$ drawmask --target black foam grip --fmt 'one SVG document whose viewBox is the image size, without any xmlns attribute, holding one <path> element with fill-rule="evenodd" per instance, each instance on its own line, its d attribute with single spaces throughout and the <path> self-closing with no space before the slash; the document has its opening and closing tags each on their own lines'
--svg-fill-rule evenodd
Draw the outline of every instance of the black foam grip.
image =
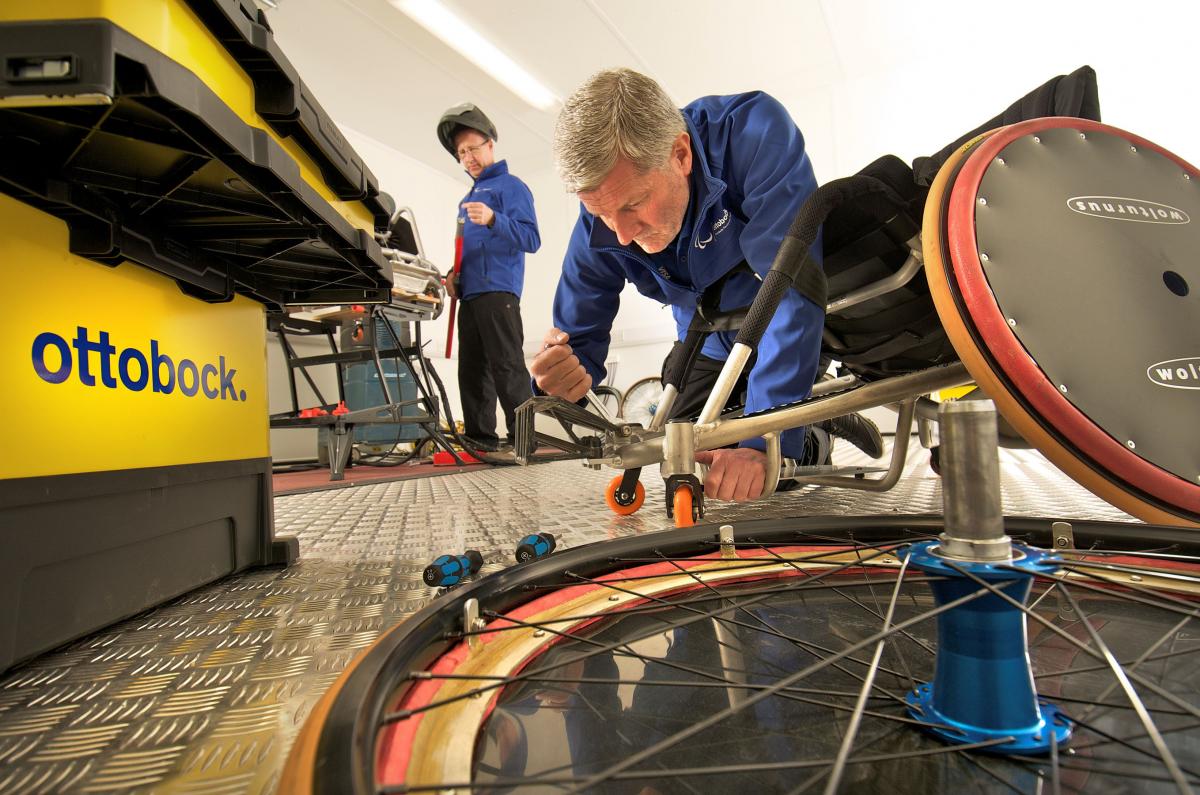
<svg viewBox="0 0 1200 795">
<path fill-rule="evenodd" d="M 736 338 L 736 342 L 755 348 L 769 324 L 779 303 L 784 295 L 792 286 L 792 279 L 782 272 L 772 269 L 765 277 L 745 320 Z"/>
</svg>

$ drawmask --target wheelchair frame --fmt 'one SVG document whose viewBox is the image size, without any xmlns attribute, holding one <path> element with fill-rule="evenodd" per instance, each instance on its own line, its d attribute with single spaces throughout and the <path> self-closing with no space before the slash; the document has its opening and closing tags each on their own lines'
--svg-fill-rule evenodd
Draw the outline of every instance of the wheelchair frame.
<svg viewBox="0 0 1200 795">
<path fill-rule="evenodd" d="M 720 416 L 754 349 L 750 344 L 735 343 L 696 422 L 666 420 L 679 391 L 674 384 L 667 384 L 653 421 L 648 428 L 615 420 L 598 410 L 595 414 L 560 398 L 535 397 L 518 409 L 516 452 L 518 463 L 527 464 L 542 460 L 582 457 L 595 468 L 605 465 L 629 471 L 660 462 L 666 480 L 690 476 L 695 467 L 695 452 L 715 449 L 759 436 L 766 440 L 767 480 L 759 499 L 773 495 L 782 479 L 793 479 L 801 483 L 882 492 L 896 486 L 904 467 L 918 399 L 932 392 L 973 383 L 965 366 L 957 362 L 868 382 L 851 375 L 816 384 L 807 400 L 750 416 Z M 896 435 L 889 462 L 880 478 L 865 477 L 880 469 L 856 467 L 800 466 L 784 463 L 778 435 L 786 430 L 881 406 L 895 407 L 898 412 Z M 919 235 L 908 241 L 909 257 L 895 273 L 827 302 L 827 314 L 838 311 L 902 288 L 921 271 L 923 264 Z M 572 439 L 564 440 L 534 431 L 533 416 L 544 413 L 556 418 Z M 599 432 L 601 436 L 582 439 L 570 426 L 581 426 Z M 537 455 L 538 444 L 552 445 L 566 454 Z M 669 487 L 666 501 L 671 505 L 673 488 Z"/>
</svg>

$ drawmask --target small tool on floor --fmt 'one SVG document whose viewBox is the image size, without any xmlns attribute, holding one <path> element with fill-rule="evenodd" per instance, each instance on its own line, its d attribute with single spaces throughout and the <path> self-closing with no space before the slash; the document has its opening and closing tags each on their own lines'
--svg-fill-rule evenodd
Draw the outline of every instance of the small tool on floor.
<svg viewBox="0 0 1200 795">
<path fill-rule="evenodd" d="M 462 555 L 444 555 L 440 556 L 424 569 L 422 578 L 427 586 L 448 588 L 460 584 L 467 576 L 472 576 L 479 572 L 483 564 L 483 557 L 477 550 L 468 550 Z"/>
<path fill-rule="evenodd" d="M 540 532 L 523 537 L 516 546 L 515 556 L 517 563 L 524 563 L 548 555 L 553 552 L 556 547 L 556 538 L 548 532 Z"/>
</svg>

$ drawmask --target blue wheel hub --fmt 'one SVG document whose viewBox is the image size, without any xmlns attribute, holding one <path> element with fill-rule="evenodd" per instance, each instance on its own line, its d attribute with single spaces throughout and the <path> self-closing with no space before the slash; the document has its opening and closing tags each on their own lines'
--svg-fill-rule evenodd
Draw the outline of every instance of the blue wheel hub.
<svg viewBox="0 0 1200 795">
<path fill-rule="evenodd" d="M 907 696 L 910 715 L 943 740 L 959 745 L 1010 738 L 1005 742 L 985 748 L 988 752 L 1029 754 L 1048 753 L 1053 744 L 1061 745 L 1071 736 L 1070 722 L 1056 706 L 1037 697 L 1028 654 L 1025 613 L 993 592 L 938 615 L 938 644 L 934 682 L 921 684 Z M 908 553 L 912 565 L 927 573 L 947 578 L 929 583 L 939 606 L 978 591 L 981 586 L 961 572 L 967 572 L 995 587 L 1014 600 L 1025 604 L 1035 575 L 1055 574 L 1062 560 L 1046 552 L 1014 543 L 1012 561 L 988 563 L 956 560 L 936 555 L 937 541 L 915 544 Z"/>
</svg>

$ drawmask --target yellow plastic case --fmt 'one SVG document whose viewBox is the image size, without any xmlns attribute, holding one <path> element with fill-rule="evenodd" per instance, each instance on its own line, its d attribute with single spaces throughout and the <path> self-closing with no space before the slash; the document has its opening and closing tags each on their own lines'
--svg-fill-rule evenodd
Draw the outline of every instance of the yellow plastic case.
<svg viewBox="0 0 1200 795">
<path fill-rule="evenodd" d="M 292 304 L 385 302 L 392 273 L 372 234 L 389 220 L 373 176 L 337 131 L 275 44 L 263 15 L 239 0 L 61 0 L 51 3 L 11 0 L 0 7 L 0 252 L 0 279 L 6 299 L 0 365 L 10 418 L 0 469 L 0 669 L 237 570 L 295 559 L 296 541 L 273 537 L 266 388 L 265 311 Z"/>
</svg>

